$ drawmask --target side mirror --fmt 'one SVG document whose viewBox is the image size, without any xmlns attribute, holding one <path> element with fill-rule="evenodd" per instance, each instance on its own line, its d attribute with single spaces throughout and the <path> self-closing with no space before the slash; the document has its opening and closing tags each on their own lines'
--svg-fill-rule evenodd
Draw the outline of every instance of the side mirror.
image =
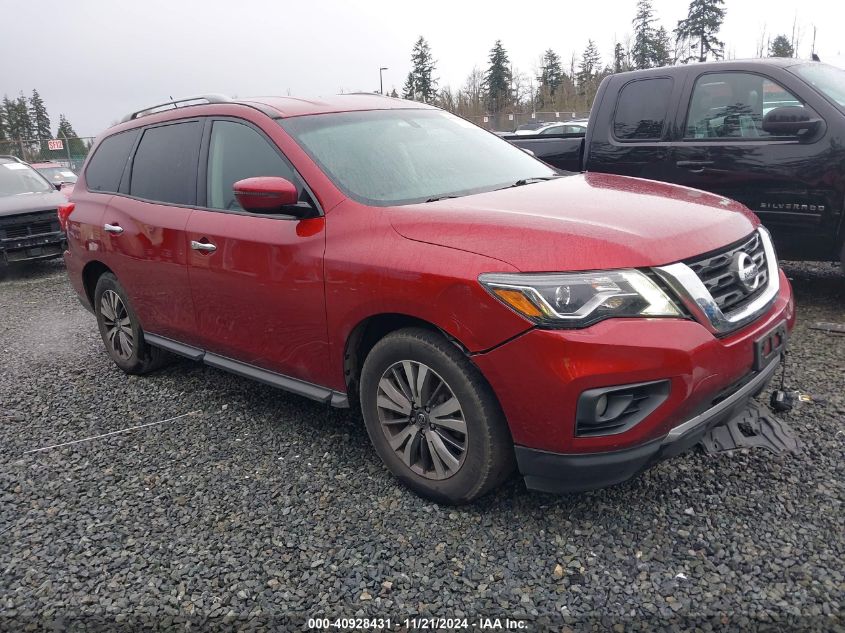
<svg viewBox="0 0 845 633">
<path fill-rule="evenodd" d="M 299 218 L 309 217 L 313 214 L 314 210 L 310 205 L 298 203 L 298 193 L 294 184 L 282 177 L 254 177 L 241 180 L 234 183 L 233 190 L 235 197 L 242 208 L 247 211 L 257 213 L 290 215 Z"/>
<path fill-rule="evenodd" d="M 797 136 L 804 132 L 807 137 L 813 136 L 821 125 L 821 119 L 810 110 L 804 107 L 794 106 L 776 107 L 765 115 L 762 122 L 762 129 L 766 132 L 778 136 Z"/>
</svg>

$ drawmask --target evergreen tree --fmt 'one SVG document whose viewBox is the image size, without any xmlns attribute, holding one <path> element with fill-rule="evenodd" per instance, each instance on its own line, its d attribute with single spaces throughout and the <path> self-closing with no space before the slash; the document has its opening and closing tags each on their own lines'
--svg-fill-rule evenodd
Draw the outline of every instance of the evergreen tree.
<svg viewBox="0 0 845 633">
<path fill-rule="evenodd" d="M 14 139 L 15 135 L 13 134 L 14 124 L 14 112 L 13 101 L 12 103 L 6 94 L 5 94 L 0 109 L 0 122 L 2 120 L 5 138 Z"/>
<path fill-rule="evenodd" d="M 583 92 L 588 89 L 589 85 L 594 82 L 601 69 L 601 62 L 597 47 L 592 39 L 588 39 L 588 44 L 581 58 L 577 75 L 577 82 L 579 90 Z"/>
<path fill-rule="evenodd" d="M 494 47 L 490 50 L 489 59 L 490 64 L 484 78 L 484 88 L 488 112 L 495 113 L 499 112 L 507 107 L 510 101 L 510 93 L 511 73 L 509 67 L 509 61 L 506 50 L 502 46 L 501 40 L 496 40 Z"/>
<path fill-rule="evenodd" d="M 395 87 L 394 87 L 388 95 L 389 96 L 393 98 L 398 98 L 398 95 L 396 90 Z"/>
<path fill-rule="evenodd" d="M 66 142 L 72 156 L 83 156 L 88 152 L 84 141 L 79 138 L 73 127 L 63 114 L 60 114 L 56 137 L 60 139 L 67 139 Z"/>
<path fill-rule="evenodd" d="M 28 138 L 27 134 L 30 126 L 28 111 L 24 101 L 24 107 L 22 112 L 19 100 L 12 100 L 8 96 L 4 96 L 2 107 L 6 129 L 6 133 L 9 139 L 15 140 Z"/>
<path fill-rule="evenodd" d="M 550 97 L 553 97 L 560 87 L 563 81 L 563 72 L 559 55 L 551 49 L 547 49 L 543 55 L 541 75 L 537 78 L 541 93 L 546 94 Z"/>
<path fill-rule="evenodd" d="M 28 100 L 21 91 L 18 98 L 15 103 L 16 118 L 20 133 L 19 138 L 27 139 L 31 139 L 35 138 L 35 127 L 30 115 Z"/>
<path fill-rule="evenodd" d="M 613 73 L 625 72 L 623 70 L 625 62 L 625 53 L 624 48 L 620 42 L 616 42 L 614 46 L 614 50 Z"/>
<path fill-rule="evenodd" d="M 697 60 L 704 63 L 711 54 L 717 60 L 722 58 L 724 53 L 724 43 L 718 39 L 717 35 L 725 17 L 724 0 L 691 0 L 687 18 L 680 20 L 675 30 L 676 42 L 684 42 L 688 44 L 691 51 L 698 50 Z M 684 61 L 685 63 L 696 59 L 696 55 L 690 54 Z"/>
<path fill-rule="evenodd" d="M 661 67 L 673 64 L 672 44 L 668 33 L 665 28 L 661 26 L 655 33 L 653 44 L 653 56 L 652 61 L 654 67 Z"/>
<path fill-rule="evenodd" d="M 51 133 L 51 125 L 48 113 L 45 105 L 37 90 L 34 89 L 31 97 L 29 101 L 29 116 L 34 134 L 34 138 L 41 140 L 48 140 L 52 138 Z"/>
<path fill-rule="evenodd" d="M 412 51 L 411 61 L 413 68 L 409 76 L 413 78 L 414 98 L 425 103 L 432 103 L 435 99 L 437 95 L 437 79 L 432 76 L 436 65 L 430 50 L 430 46 L 421 35 L 416 42 Z"/>
<path fill-rule="evenodd" d="M 653 26 L 655 20 L 651 0 L 638 0 L 636 15 L 632 23 L 634 30 L 634 43 L 632 47 L 632 55 L 635 69 L 652 68 L 654 57 L 655 30 Z"/>
<path fill-rule="evenodd" d="M 6 118 L 5 108 L 0 107 L 0 141 L 5 141 L 8 137 Z M 0 152 L 2 152 L 4 148 L 0 147 Z"/>
<path fill-rule="evenodd" d="M 403 89 L 403 98 L 412 100 L 415 99 L 415 95 L 414 80 L 413 72 L 409 72 L 405 83 Z"/>
<path fill-rule="evenodd" d="M 795 52 L 791 43 L 788 37 L 784 35 L 778 35 L 771 43 L 769 47 L 769 57 L 779 57 L 790 58 L 794 56 Z"/>
</svg>

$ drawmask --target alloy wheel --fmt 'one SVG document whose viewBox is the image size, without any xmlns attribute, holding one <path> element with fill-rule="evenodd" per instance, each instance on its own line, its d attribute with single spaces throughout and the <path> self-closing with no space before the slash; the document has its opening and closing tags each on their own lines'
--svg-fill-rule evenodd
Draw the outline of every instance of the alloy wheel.
<svg viewBox="0 0 845 633">
<path fill-rule="evenodd" d="M 114 291 L 109 289 L 103 292 L 100 301 L 100 311 L 104 322 L 107 342 L 111 349 L 120 359 L 127 360 L 133 355 L 135 341 L 130 318 L 125 305 L 120 296 Z"/>
<path fill-rule="evenodd" d="M 377 407 L 380 425 L 391 447 L 407 467 L 420 476 L 435 480 L 443 480 L 455 475 L 464 463 L 467 446 L 467 425 L 461 405 L 451 388 L 442 377 L 425 364 L 415 361 L 406 360 L 395 363 L 384 372 L 378 384 Z"/>
</svg>

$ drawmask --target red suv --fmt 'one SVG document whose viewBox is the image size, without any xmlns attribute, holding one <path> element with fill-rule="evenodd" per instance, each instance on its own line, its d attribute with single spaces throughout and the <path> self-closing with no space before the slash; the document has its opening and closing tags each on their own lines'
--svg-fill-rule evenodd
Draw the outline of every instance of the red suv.
<svg viewBox="0 0 845 633">
<path fill-rule="evenodd" d="M 66 218 L 68 275 L 84 303 L 94 310 L 108 354 L 125 373 L 145 373 L 159 366 L 168 351 L 339 407 L 360 406 L 372 444 L 391 472 L 419 494 L 444 502 L 467 502 L 493 489 L 517 466 L 529 488 L 557 492 L 589 489 L 624 481 L 657 461 L 693 446 L 707 430 L 735 416 L 774 374 L 795 317 L 791 288 L 779 268 L 768 233 L 745 207 L 721 197 L 688 188 L 611 175 L 563 175 L 495 135 L 444 111 L 417 103 L 368 95 L 345 95 L 323 101 L 278 98 L 232 101 L 217 97 L 167 104 L 134 114 L 101 136 L 73 192 L 74 210 Z"/>
</svg>

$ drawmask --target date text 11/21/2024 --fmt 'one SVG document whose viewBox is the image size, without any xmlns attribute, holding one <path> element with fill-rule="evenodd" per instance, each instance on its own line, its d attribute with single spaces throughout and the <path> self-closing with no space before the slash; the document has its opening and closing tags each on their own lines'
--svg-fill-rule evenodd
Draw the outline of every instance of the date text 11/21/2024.
<svg viewBox="0 0 845 633">
<path fill-rule="evenodd" d="M 362 630 L 390 630 L 400 625 L 407 630 L 446 630 L 467 629 L 494 630 L 526 630 L 527 622 L 523 620 L 493 617 L 479 617 L 475 619 L 460 618 L 420 617 L 397 619 L 377 618 L 309 618 L 307 622 L 307 628 L 311 629 L 326 630 L 336 629 L 345 630 L 355 629 Z"/>
</svg>

